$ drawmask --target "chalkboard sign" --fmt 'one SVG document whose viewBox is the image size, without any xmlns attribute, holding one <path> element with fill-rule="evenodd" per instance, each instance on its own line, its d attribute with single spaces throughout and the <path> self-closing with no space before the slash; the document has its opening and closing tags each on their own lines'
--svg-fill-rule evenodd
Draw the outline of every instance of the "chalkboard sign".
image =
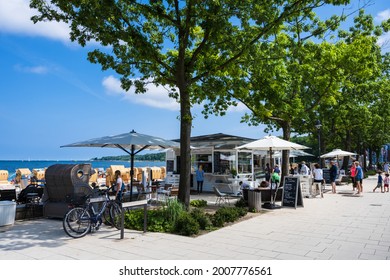
<svg viewBox="0 0 390 280">
<path fill-rule="evenodd" d="M 285 207 L 292 207 L 296 208 L 298 206 L 302 206 L 303 208 L 303 204 L 302 193 L 300 183 L 300 178 L 297 176 L 285 176 L 284 179 L 283 191 L 282 200 L 282 206 Z"/>
<path fill-rule="evenodd" d="M 326 183 L 326 184 L 330 184 L 331 183 L 330 180 L 330 169 L 324 169 L 326 168 L 322 169 L 323 171 L 323 178 L 325 179 Z"/>
</svg>

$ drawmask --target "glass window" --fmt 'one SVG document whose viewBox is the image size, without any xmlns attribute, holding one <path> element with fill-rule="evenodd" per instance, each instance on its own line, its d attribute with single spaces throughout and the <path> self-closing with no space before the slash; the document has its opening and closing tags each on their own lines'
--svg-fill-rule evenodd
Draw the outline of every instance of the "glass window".
<svg viewBox="0 0 390 280">
<path fill-rule="evenodd" d="M 236 153 L 227 151 L 228 152 L 224 152 L 216 151 L 218 152 L 214 152 L 214 173 L 225 174 L 232 174 L 232 170 L 235 170 L 236 166 Z"/>
<path fill-rule="evenodd" d="M 252 163 L 251 165 L 252 158 L 252 154 L 249 152 L 239 152 L 238 155 L 238 173 L 244 174 L 247 173 L 252 173 Z"/>
<path fill-rule="evenodd" d="M 212 171 L 212 155 L 210 154 L 194 154 L 192 157 L 192 162 L 193 170 L 195 171 L 198 169 L 199 165 L 202 165 L 203 169 L 206 173 L 211 173 Z"/>
</svg>

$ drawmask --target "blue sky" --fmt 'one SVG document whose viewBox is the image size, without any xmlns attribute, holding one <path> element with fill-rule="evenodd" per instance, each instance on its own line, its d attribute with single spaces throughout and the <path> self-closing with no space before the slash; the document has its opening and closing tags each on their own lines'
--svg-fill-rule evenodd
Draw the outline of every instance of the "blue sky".
<svg viewBox="0 0 390 280">
<path fill-rule="evenodd" d="M 62 145 L 97 137 L 122 133 L 133 129 L 140 133 L 158 136 L 168 139 L 179 138 L 178 104 L 173 100 L 168 98 L 163 88 L 150 87 L 148 93 L 143 95 L 136 95 L 131 92 L 125 93 L 121 90 L 117 74 L 111 71 L 101 71 L 100 65 L 89 63 L 86 58 L 88 52 L 96 46 L 82 48 L 68 39 L 68 29 L 66 25 L 53 22 L 34 24 L 29 19 L 35 12 L 29 8 L 29 0 L 0 0 L 0 156 L 0 160 L 15 159 L 25 160 L 30 159 L 86 159 L 97 156 L 124 154 L 114 149 L 70 148 L 59 148 Z M 200 112 L 201 107 L 195 107 L 193 111 L 196 117 L 193 124 L 192 136 L 216 133 L 222 133 L 257 138 L 264 136 L 263 127 L 251 127 L 239 122 L 245 111 L 244 106 L 229 109 L 227 116 L 204 119 Z M 379 21 L 390 17 L 390 3 L 386 0 L 377 0 L 365 10 L 370 13 Z M 350 7 L 354 8 L 363 2 L 354 0 Z M 380 41 L 385 43 L 390 37 L 387 33 Z"/>
</svg>

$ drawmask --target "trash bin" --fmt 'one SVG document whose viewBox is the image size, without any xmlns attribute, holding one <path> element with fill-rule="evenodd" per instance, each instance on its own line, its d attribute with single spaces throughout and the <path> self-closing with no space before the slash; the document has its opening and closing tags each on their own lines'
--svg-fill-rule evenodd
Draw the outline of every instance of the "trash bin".
<svg viewBox="0 0 390 280">
<path fill-rule="evenodd" d="M 15 220 L 16 210 L 16 202 L 10 201 L 0 201 L 0 226 L 10 225 L 14 224 Z"/>
<path fill-rule="evenodd" d="M 243 197 L 245 201 L 248 201 L 248 193 L 249 189 L 242 189 Z"/>
<path fill-rule="evenodd" d="M 260 211 L 261 209 L 262 202 L 261 199 L 261 192 L 252 190 L 249 190 L 248 193 L 248 205 L 250 209 L 255 209 L 256 211 Z"/>
</svg>

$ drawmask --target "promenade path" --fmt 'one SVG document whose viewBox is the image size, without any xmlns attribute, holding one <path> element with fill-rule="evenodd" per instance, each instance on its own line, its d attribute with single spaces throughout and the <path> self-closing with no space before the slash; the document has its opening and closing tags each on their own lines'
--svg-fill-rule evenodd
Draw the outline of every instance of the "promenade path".
<svg viewBox="0 0 390 280">
<path fill-rule="evenodd" d="M 358 197 L 351 194 L 351 185 L 337 186 L 338 194 L 325 193 L 323 198 L 303 199 L 304 207 L 269 210 L 265 213 L 249 219 L 195 238 L 152 232 L 145 233 L 129 230 L 125 230 L 125 238 L 121 240 L 119 231 L 103 226 L 99 231 L 79 239 L 73 239 L 67 236 L 62 228 L 62 221 L 55 219 L 39 219 L 24 221 L 17 221 L 12 227 L 0 227 L 0 260 L 178 260 L 390 260 L 390 193 L 372 192 L 376 182 L 376 176 L 364 179 L 364 191 L 362 196 Z M 205 196 L 209 201 L 215 201 L 213 196 Z"/>
</svg>

